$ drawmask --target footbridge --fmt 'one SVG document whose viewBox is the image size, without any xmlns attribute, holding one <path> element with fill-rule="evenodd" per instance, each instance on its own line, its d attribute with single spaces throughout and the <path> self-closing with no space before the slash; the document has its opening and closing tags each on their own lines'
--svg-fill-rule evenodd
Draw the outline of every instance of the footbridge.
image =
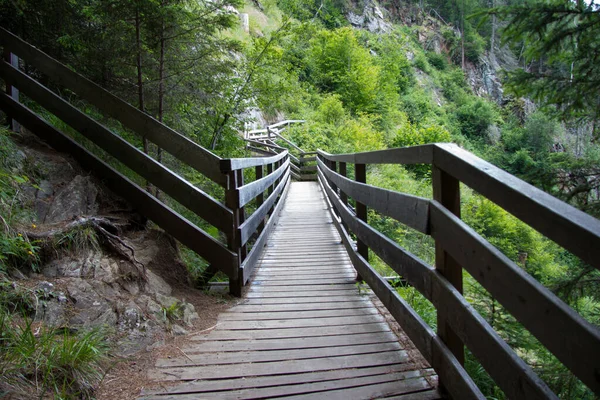
<svg viewBox="0 0 600 400">
<path fill-rule="evenodd" d="M 185 348 L 181 358 L 160 360 L 151 375 L 163 383 L 160 390 L 143 393 L 147 399 L 247 398 L 311 398 L 484 399 L 464 367 L 465 348 L 470 351 L 505 394 L 512 399 L 556 399 L 545 383 L 476 311 L 462 294 L 463 273 L 468 273 L 581 381 L 600 396 L 600 331 L 469 227 L 460 217 L 460 186 L 469 186 L 594 267 L 600 268 L 600 222 L 450 143 L 350 154 L 330 154 L 323 151 L 305 152 L 284 140 L 280 126 L 244 137 L 256 157 L 221 158 L 130 105 L 5 30 L 0 30 L 0 44 L 8 58 L 0 64 L 0 73 L 8 92 L 0 94 L 0 110 L 55 148 L 68 153 L 136 209 L 209 263 L 207 274 L 221 272 L 229 278 L 230 293 L 243 298 L 239 304 L 223 314 L 214 330 L 194 336 L 195 345 Z M 369 164 L 431 165 L 433 198 L 428 199 L 373 186 L 366 181 Z M 428 265 L 369 224 L 367 210 L 373 210 L 433 238 L 435 242 L 435 265 Z M 433 331 L 369 262 L 376 256 L 434 305 L 437 313 L 437 329 Z M 212 197 L 167 166 L 180 164 L 220 190 Z M 164 151 L 167 165 L 137 149 L 142 137 Z M 105 127 L 108 119 L 139 138 L 132 143 Z M 103 115 L 102 124 L 78 109 L 73 103 L 93 105 Z M 38 77 L 48 77 L 54 90 L 40 83 Z M 59 126 L 48 123 L 48 115 L 63 122 Z M 68 92 L 70 102 L 58 94 Z"/>
</svg>

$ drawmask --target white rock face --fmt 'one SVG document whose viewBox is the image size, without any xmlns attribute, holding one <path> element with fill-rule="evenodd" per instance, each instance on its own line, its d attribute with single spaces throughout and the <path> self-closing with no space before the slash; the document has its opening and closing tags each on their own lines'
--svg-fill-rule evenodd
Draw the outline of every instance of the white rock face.
<svg viewBox="0 0 600 400">
<path fill-rule="evenodd" d="M 381 9 L 375 0 L 367 0 L 364 7 L 361 15 L 356 14 L 353 12 L 349 12 L 346 16 L 351 25 L 357 28 L 365 29 L 373 33 L 389 33 L 393 26 L 385 20 L 383 13 Z"/>
</svg>

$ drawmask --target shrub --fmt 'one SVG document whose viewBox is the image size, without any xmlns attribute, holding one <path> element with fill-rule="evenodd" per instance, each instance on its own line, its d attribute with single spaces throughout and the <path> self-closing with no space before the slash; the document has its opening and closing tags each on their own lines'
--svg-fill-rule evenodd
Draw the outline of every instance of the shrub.
<svg viewBox="0 0 600 400">
<path fill-rule="evenodd" d="M 104 376 L 102 365 L 108 350 L 107 342 L 103 334 L 96 330 L 74 335 L 66 333 L 61 334 L 56 330 L 44 327 L 34 330 L 30 318 L 18 324 L 4 309 L 0 308 L 0 391 L 20 397 L 32 397 L 43 398 L 50 395 L 56 398 L 74 399 L 93 398 L 94 391 Z"/>
<path fill-rule="evenodd" d="M 470 138 L 480 138 L 484 136 L 489 125 L 499 121 L 499 116 L 497 112 L 489 102 L 479 98 L 469 101 L 458 108 L 456 114 L 459 124 L 464 135 Z"/>
</svg>

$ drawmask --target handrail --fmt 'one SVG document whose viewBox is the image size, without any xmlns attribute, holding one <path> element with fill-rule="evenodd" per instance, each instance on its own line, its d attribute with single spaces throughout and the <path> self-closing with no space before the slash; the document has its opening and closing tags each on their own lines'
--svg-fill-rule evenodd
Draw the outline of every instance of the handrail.
<svg viewBox="0 0 600 400">
<path fill-rule="evenodd" d="M 108 187 L 124 197 L 139 210 L 178 240 L 210 263 L 209 273 L 224 272 L 230 279 L 230 291 L 235 295 L 241 295 L 242 286 L 247 282 L 277 215 L 289 185 L 291 172 L 289 167 L 292 156 L 284 147 L 279 154 L 271 154 L 267 157 L 222 159 L 142 112 L 0 27 L 0 42 L 6 54 L 13 52 L 24 58 L 27 63 L 97 107 L 104 114 L 113 118 L 142 137 L 146 137 L 182 161 L 225 188 L 225 205 L 213 198 L 96 121 L 19 69 L 19 64 L 13 65 L 0 60 L 0 75 L 8 87 L 15 87 L 49 112 L 53 114 L 115 159 L 223 233 L 227 239 L 226 246 L 118 172 L 68 136 L 55 128 L 15 99 L 5 94 L 0 94 L 0 108 L 57 149 L 69 152 L 83 165 L 88 167 L 102 179 Z M 256 181 L 245 183 L 243 171 L 247 168 L 255 168 Z M 257 209 L 245 222 L 245 206 L 254 199 Z M 248 256 L 247 246 L 253 236 L 258 237 Z"/>
<path fill-rule="evenodd" d="M 105 113 L 118 120 L 137 134 L 146 137 L 157 145 L 216 182 L 224 186 L 225 180 L 219 169 L 218 163 L 219 157 L 141 111 L 102 88 L 6 30 L 0 27 L 0 43 L 5 50 L 16 54 L 60 84 L 65 86 L 85 99 Z"/>
<path fill-rule="evenodd" d="M 333 217 L 343 237 L 351 232 L 363 243 L 434 304 L 438 312 L 439 334 L 460 360 L 462 356 L 462 342 L 469 348 L 509 398 L 556 398 L 549 389 L 461 296 L 461 265 L 559 359 L 563 364 L 596 393 L 600 393 L 600 378 L 596 373 L 600 356 L 600 330 L 586 321 L 561 300 L 477 234 L 456 216 L 459 180 L 486 196 L 597 268 L 600 249 L 600 221 L 564 203 L 451 144 L 432 144 L 415 147 L 335 156 L 319 150 L 318 170 L 319 180 L 340 221 Z M 429 163 L 434 167 L 434 200 L 429 200 L 367 185 L 363 182 L 354 182 L 344 176 L 347 162 L 354 162 L 357 168 L 363 162 L 404 164 Z M 365 219 L 347 207 L 347 197 L 354 198 L 358 205 L 369 207 L 433 237 L 436 241 L 436 259 L 437 269 L 429 266 L 368 225 Z M 389 288 L 382 287 L 379 277 L 369 264 L 365 256 L 350 246 L 346 246 L 360 276 L 370 284 L 386 306 L 400 307 L 399 302 L 390 300 Z M 407 333 L 427 358 L 428 347 L 408 329 Z M 440 269 L 446 257 L 458 263 L 458 272 Z M 437 369 L 435 359 L 427 359 L 440 375 L 440 382 L 450 390 L 450 384 Z M 459 345 L 452 341 L 449 331 L 456 335 Z M 454 392 L 454 397 L 463 398 L 462 393 Z M 344 173 L 337 173 L 337 162 Z"/>
</svg>

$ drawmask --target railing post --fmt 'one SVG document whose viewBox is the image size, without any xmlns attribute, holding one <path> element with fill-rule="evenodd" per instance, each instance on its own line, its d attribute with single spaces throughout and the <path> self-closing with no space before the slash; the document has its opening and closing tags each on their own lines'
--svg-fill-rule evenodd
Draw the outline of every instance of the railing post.
<svg viewBox="0 0 600 400">
<path fill-rule="evenodd" d="M 274 169 L 273 164 L 267 164 L 267 175 L 268 175 L 272 173 Z M 271 195 L 274 189 L 274 185 L 272 185 L 268 187 L 268 191 L 267 191 L 269 196 Z"/>
<path fill-rule="evenodd" d="M 244 184 L 240 184 L 240 173 L 236 170 L 232 170 L 227 173 L 228 176 L 225 202 L 227 207 L 231 209 L 233 213 L 233 219 L 232 230 L 228 236 L 228 247 L 230 250 L 238 255 L 238 273 L 237 278 L 232 279 L 230 276 L 229 285 L 230 293 L 234 296 L 241 297 L 243 284 L 243 276 L 240 275 L 241 270 L 240 268 L 242 260 L 241 242 L 238 229 L 242 222 L 240 217 L 243 213 L 243 209 L 239 208 L 239 201 L 237 193 L 237 189 Z"/>
<path fill-rule="evenodd" d="M 330 169 L 335 173 L 337 173 L 337 163 L 334 161 L 330 161 Z M 336 194 L 338 193 L 338 189 L 336 185 L 332 182 L 330 182 L 330 185 L 333 190 Z"/>
<path fill-rule="evenodd" d="M 17 56 L 6 49 L 5 48 L 4 57 L 5 61 L 10 64 L 14 67 L 18 69 L 19 65 L 19 60 Z M 7 82 L 5 82 L 6 89 L 6 93 L 16 101 L 19 102 L 19 90 L 15 87 L 11 85 Z M 9 117 L 8 116 L 7 121 L 9 126 L 12 131 L 16 132 L 20 132 L 20 124 L 15 120 Z"/>
<path fill-rule="evenodd" d="M 362 183 L 366 183 L 366 164 L 355 164 L 355 181 Z M 367 213 L 367 206 L 357 201 L 356 202 L 356 214 L 357 218 L 367 223 L 368 222 Z M 361 241 L 357 239 L 357 251 L 367 262 L 369 258 L 369 251 L 367 245 Z M 362 281 L 361 275 L 357 275 L 357 280 Z"/>
<path fill-rule="evenodd" d="M 263 174 L 264 170 L 262 165 L 260 165 L 255 167 L 255 170 L 256 180 L 263 178 Z M 257 209 L 263 204 L 264 200 L 264 194 L 262 191 L 256 198 L 256 205 Z M 264 228 L 265 227 L 265 223 L 264 218 L 263 220 L 260 224 L 257 229 L 257 234 L 260 234 Z"/>
<path fill-rule="evenodd" d="M 460 218 L 460 192 L 459 181 L 455 178 L 433 165 L 432 170 L 433 198 L 454 214 Z M 462 294 L 463 291 L 462 267 L 447 253 L 444 250 L 440 244 L 436 241 L 436 260 L 435 265 L 437 270 Z M 437 318 L 437 323 L 438 335 L 451 351 L 462 365 L 464 365 L 464 345 L 460 339 L 447 323 L 448 316 L 438 311 Z"/>
<path fill-rule="evenodd" d="M 345 162 L 339 162 L 339 174 L 343 176 L 343 177 L 347 177 L 347 163 Z M 348 196 L 341 189 L 340 192 L 340 198 L 343 204 L 346 206 L 348 205 Z"/>
</svg>

